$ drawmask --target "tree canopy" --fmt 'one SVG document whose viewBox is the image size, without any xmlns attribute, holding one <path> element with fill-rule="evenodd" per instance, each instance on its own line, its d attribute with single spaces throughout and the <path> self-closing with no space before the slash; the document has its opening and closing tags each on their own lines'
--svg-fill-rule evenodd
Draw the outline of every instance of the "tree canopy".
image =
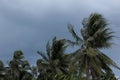
<svg viewBox="0 0 120 80">
<path fill-rule="evenodd" d="M 109 26 L 105 18 L 100 14 L 96 13 L 92 13 L 89 17 L 83 19 L 82 24 L 82 26 L 80 30 L 81 35 L 77 35 L 77 34 L 74 29 L 74 26 L 71 24 L 68 25 L 68 29 L 71 35 L 73 36 L 74 40 L 69 40 L 65 38 L 61 39 L 56 39 L 58 38 L 54 37 L 51 42 L 49 40 L 46 45 L 46 49 L 45 53 L 41 51 L 37 51 L 37 52 L 40 57 L 37 61 L 36 59 L 36 65 L 32 66 L 33 65 L 29 64 L 28 60 L 25 60 L 24 53 L 20 50 L 18 50 L 14 51 L 12 58 L 8 63 L 8 67 L 4 66 L 4 64 L 0 59 L 0 80 L 118 80 L 115 75 L 112 69 L 113 67 L 118 69 L 119 71 L 120 69 L 114 61 L 108 56 L 103 52 L 102 53 L 101 49 L 107 49 L 112 46 L 112 42 L 111 41 L 114 36 L 113 33 L 109 27 Z M 65 50 L 70 46 L 76 46 L 79 48 L 75 51 L 66 53 Z"/>
</svg>

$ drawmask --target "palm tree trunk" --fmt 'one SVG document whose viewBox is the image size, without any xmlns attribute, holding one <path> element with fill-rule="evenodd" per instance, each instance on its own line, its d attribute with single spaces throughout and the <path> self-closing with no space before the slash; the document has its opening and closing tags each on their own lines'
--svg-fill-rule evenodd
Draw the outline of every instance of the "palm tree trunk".
<svg viewBox="0 0 120 80">
<path fill-rule="evenodd" d="M 86 57 L 86 80 L 89 80 L 89 64 L 87 54 Z"/>
<path fill-rule="evenodd" d="M 92 80 L 95 80 L 95 75 L 94 70 L 91 66 L 90 71 L 91 69 Z"/>
</svg>

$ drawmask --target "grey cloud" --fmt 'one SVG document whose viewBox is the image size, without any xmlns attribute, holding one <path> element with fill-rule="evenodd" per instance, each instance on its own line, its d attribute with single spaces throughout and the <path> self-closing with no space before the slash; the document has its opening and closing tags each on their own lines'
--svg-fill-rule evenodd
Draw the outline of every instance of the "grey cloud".
<svg viewBox="0 0 120 80">
<path fill-rule="evenodd" d="M 106 19 L 107 17 L 107 19 L 110 24 L 110 28 L 111 26 L 112 30 L 116 31 L 115 35 L 119 37 L 120 36 L 119 34 L 120 28 L 118 27 L 120 24 L 119 22 L 120 20 L 119 16 L 120 12 L 119 8 L 120 6 L 119 4 L 120 2 L 119 0 L 110 0 L 112 1 L 106 0 L 99 0 L 101 1 L 93 0 L 45 0 L 0 0 L 0 48 L 1 53 L 0 55 L 0 59 L 6 60 L 7 59 L 9 60 L 11 57 L 14 50 L 21 49 L 25 53 L 25 57 L 30 60 L 31 59 L 33 59 L 31 63 L 34 63 L 37 58 L 39 58 L 39 57 L 36 52 L 37 50 L 41 50 L 44 51 L 45 49 L 45 45 L 48 40 L 51 40 L 52 37 L 56 36 L 59 38 L 65 37 L 66 38 L 71 38 L 71 37 L 67 30 L 67 23 L 71 23 L 76 26 L 75 27 L 76 31 L 79 33 L 78 27 L 79 28 L 82 26 L 81 23 L 84 17 L 88 17 L 90 13 L 97 12 L 103 14 Z M 111 52 L 110 57 L 111 57 L 118 62 L 119 60 L 119 56 L 120 56 L 118 47 L 115 45 L 109 50 L 105 52 L 107 53 Z M 120 40 L 116 39 L 115 39 L 115 43 L 118 44 Z M 114 55 L 114 57 L 112 53 L 116 52 Z M 118 63 L 119 64 L 120 66 L 120 63 Z"/>
</svg>

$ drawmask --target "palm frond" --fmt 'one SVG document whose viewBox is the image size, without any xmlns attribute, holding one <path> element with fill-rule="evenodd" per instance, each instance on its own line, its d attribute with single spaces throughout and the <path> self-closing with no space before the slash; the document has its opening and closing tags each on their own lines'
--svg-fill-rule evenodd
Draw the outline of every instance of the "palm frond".
<svg viewBox="0 0 120 80">
<path fill-rule="evenodd" d="M 69 44 L 67 45 L 73 46 L 78 45 L 79 47 L 80 44 L 83 45 L 80 43 L 69 40 L 67 40 L 65 41 Z"/>
<path fill-rule="evenodd" d="M 78 42 L 82 43 L 83 40 L 76 34 L 73 28 L 73 25 L 69 24 L 68 25 L 68 29 L 69 31 L 76 40 Z"/>
<path fill-rule="evenodd" d="M 52 40 L 52 44 L 53 46 L 56 40 L 56 35 Z"/>
<path fill-rule="evenodd" d="M 106 55 L 100 51 L 98 50 L 99 55 L 99 59 L 100 57 L 103 61 L 104 62 L 107 64 L 112 66 L 120 70 L 120 66 L 119 68 L 116 63 L 110 58 Z"/>
<path fill-rule="evenodd" d="M 51 53 L 50 55 L 51 49 L 49 41 L 48 41 L 46 45 L 46 49 L 48 58 L 50 59 L 51 55 Z"/>
<path fill-rule="evenodd" d="M 94 69 L 90 72 L 94 71 L 92 72 L 97 74 L 95 75 L 99 75 L 99 76 L 103 74 L 103 71 L 101 69 L 101 64 L 100 60 L 95 57 L 91 58 L 90 58 L 89 64 L 90 62 L 90 68 Z"/>
<path fill-rule="evenodd" d="M 48 57 L 47 59 L 46 55 L 39 51 L 36 52 L 46 61 L 48 61 Z"/>
</svg>

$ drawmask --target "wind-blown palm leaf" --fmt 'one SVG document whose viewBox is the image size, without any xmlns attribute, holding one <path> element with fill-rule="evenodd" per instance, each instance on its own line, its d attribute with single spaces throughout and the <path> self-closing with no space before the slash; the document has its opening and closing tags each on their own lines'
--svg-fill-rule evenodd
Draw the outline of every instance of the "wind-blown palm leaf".
<svg viewBox="0 0 120 80">
<path fill-rule="evenodd" d="M 65 41 L 69 44 L 67 45 L 73 46 L 78 45 L 79 47 L 79 45 L 78 41 L 77 43 L 73 41 L 69 40 L 67 40 Z"/>
<path fill-rule="evenodd" d="M 37 52 L 41 57 L 42 55 L 42 58 L 46 61 L 48 61 L 48 59 L 45 54 L 44 52 L 44 54 L 41 52 L 37 51 Z"/>
<path fill-rule="evenodd" d="M 76 34 L 73 28 L 73 25 L 69 24 L 68 25 L 68 29 L 69 31 L 76 40 L 77 42 L 82 43 L 83 40 Z"/>
<path fill-rule="evenodd" d="M 48 41 L 46 45 L 46 49 L 48 58 L 50 59 L 50 58 L 51 54 L 50 56 L 51 47 L 49 41 Z"/>
<path fill-rule="evenodd" d="M 52 45 L 54 45 L 54 43 L 56 40 L 56 35 L 52 40 Z"/>
<path fill-rule="evenodd" d="M 102 57 L 101 58 L 105 63 L 114 67 L 120 70 L 120 66 L 119 68 L 117 65 L 113 60 L 103 53 L 101 51 L 97 50 L 99 54 L 98 57 Z"/>
</svg>

